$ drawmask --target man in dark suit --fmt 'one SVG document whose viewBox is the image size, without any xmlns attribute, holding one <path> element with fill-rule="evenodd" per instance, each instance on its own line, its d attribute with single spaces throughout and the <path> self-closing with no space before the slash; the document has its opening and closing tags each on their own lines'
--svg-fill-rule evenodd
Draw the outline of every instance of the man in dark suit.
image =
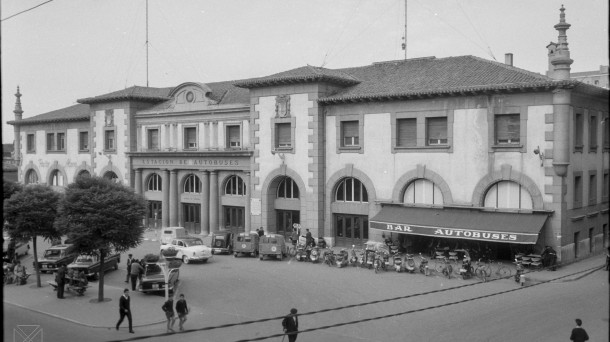
<svg viewBox="0 0 610 342">
<path fill-rule="evenodd" d="M 129 325 L 129 331 L 130 333 L 134 333 L 133 329 L 132 328 L 132 318 L 130 308 L 130 302 L 129 291 L 128 289 L 124 289 L 124 293 L 122 297 L 121 295 L 120 302 L 120 318 L 116 325 L 116 330 L 119 330 L 119 326 L 123 321 L 125 317 L 126 316 L 127 316 Z"/>
<path fill-rule="evenodd" d="M 125 283 L 129 283 L 131 270 L 131 266 L 133 261 L 133 255 L 131 254 L 129 254 L 126 262 L 127 266 L 127 271 Z"/>
<path fill-rule="evenodd" d="M 283 330 L 288 336 L 288 342 L 295 342 L 297 338 L 298 332 L 298 317 L 296 316 L 297 312 L 297 308 L 292 308 L 289 315 L 285 316 L 282 322 Z"/>
<path fill-rule="evenodd" d="M 66 272 L 66 266 L 64 265 L 60 265 L 57 272 L 56 277 L 57 277 L 56 281 L 57 285 L 57 298 L 62 299 L 64 298 L 64 291 Z"/>
</svg>

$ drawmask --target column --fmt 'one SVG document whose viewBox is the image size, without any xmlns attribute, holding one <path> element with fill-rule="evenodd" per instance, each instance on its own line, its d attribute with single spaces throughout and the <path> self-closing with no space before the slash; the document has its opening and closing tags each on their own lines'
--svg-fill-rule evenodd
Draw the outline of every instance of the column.
<svg viewBox="0 0 610 342">
<path fill-rule="evenodd" d="M 177 173 L 176 170 L 170 170 L 169 194 L 169 216 L 170 226 L 179 226 L 178 219 L 178 206 L 179 202 L 178 197 Z"/>
<path fill-rule="evenodd" d="M 137 194 L 143 195 L 142 186 L 142 169 L 138 169 L 135 169 L 135 182 L 134 187 L 136 195 Z"/>
<path fill-rule="evenodd" d="M 251 173 L 249 171 L 245 172 L 246 191 L 245 206 L 245 223 L 244 221 L 245 228 L 245 232 L 247 233 L 252 230 L 251 229 L 251 212 L 250 203 L 251 199 L 250 178 Z"/>
<path fill-rule="evenodd" d="M 219 203 L 218 180 L 218 171 L 210 171 L 210 189 L 209 193 L 210 195 L 209 202 L 210 200 L 209 210 L 210 232 L 213 233 L 219 230 L 219 222 L 218 218 L 219 208 Z"/>
<path fill-rule="evenodd" d="M 162 192 L 163 196 L 162 207 L 162 227 L 170 227 L 170 222 L 169 217 L 170 195 L 169 178 L 170 180 L 169 170 L 165 169 L 162 173 Z"/>
<path fill-rule="evenodd" d="M 201 235 L 206 236 L 210 234 L 210 215 L 209 217 L 210 209 L 209 207 L 210 203 L 210 195 L 209 172 L 207 171 L 201 171 L 201 180 L 202 184 L 201 193 Z"/>
</svg>

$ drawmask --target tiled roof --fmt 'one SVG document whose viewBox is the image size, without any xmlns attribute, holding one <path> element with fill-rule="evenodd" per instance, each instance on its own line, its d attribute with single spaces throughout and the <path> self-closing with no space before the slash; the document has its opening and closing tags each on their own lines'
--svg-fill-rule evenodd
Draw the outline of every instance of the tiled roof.
<svg viewBox="0 0 610 342">
<path fill-rule="evenodd" d="M 361 81 L 357 84 L 340 90 L 330 96 L 320 99 L 319 103 L 358 100 L 372 100 L 393 97 L 440 94 L 447 94 L 457 92 L 467 92 L 500 89 L 525 88 L 532 87 L 550 87 L 565 83 L 571 83 L 571 81 L 557 81 L 545 76 L 501 63 L 495 62 L 472 56 L 461 56 L 436 59 L 435 57 L 376 63 L 369 66 L 340 69 L 343 73 L 348 74 Z"/>
<path fill-rule="evenodd" d="M 320 67 L 316 67 L 307 65 L 309 66 L 302 67 L 263 77 L 244 80 L 235 82 L 234 85 L 238 87 L 247 88 L 252 88 L 277 85 L 312 82 L 325 82 L 347 86 L 357 84 L 360 82 L 351 75 L 340 70 L 333 70 Z"/>
<path fill-rule="evenodd" d="M 213 92 L 208 96 L 220 105 L 241 104 L 247 105 L 250 103 L 249 92 L 247 89 L 239 88 L 232 84 L 236 81 L 226 81 L 222 82 L 205 83 Z M 168 109 L 174 103 L 174 99 L 170 99 L 146 109 L 147 112 L 154 111 L 162 111 Z"/>
<path fill-rule="evenodd" d="M 85 104 L 90 104 L 104 102 L 115 101 L 132 100 L 148 102 L 157 102 L 164 101 L 169 99 L 168 95 L 173 88 L 158 88 L 135 86 L 134 86 L 121 90 L 101 95 L 77 100 L 77 102 Z"/>
<path fill-rule="evenodd" d="M 16 125 L 35 124 L 50 122 L 63 121 L 76 121 L 89 120 L 90 115 L 89 104 L 77 104 L 72 106 L 37 115 L 29 118 L 24 118 L 18 121 L 10 121 L 7 123 Z"/>
</svg>

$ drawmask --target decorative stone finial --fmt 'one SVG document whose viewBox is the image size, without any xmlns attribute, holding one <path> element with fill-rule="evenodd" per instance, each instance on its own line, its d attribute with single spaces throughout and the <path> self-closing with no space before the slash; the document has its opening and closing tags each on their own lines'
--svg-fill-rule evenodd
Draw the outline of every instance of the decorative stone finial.
<svg viewBox="0 0 610 342">
<path fill-rule="evenodd" d="M 22 118 L 23 110 L 22 110 L 20 98 L 23 95 L 21 95 L 19 86 L 17 86 L 17 93 L 15 94 L 16 98 L 15 108 L 13 112 L 14 112 L 15 116 L 15 120 L 21 120 Z"/>
</svg>

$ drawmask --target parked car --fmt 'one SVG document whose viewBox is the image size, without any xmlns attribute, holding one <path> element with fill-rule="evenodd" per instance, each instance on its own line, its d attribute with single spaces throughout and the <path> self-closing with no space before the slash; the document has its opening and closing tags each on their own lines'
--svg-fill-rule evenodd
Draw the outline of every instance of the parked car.
<svg viewBox="0 0 610 342">
<path fill-rule="evenodd" d="M 263 235 L 265 236 L 260 237 L 259 244 L 259 259 L 263 260 L 266 255 L 270 256 L 274 256 L 280 260 L 287 255 L 287 249 L 284 237 L 283 235 L 275 234 Z"/>
<path fill-rule="evenodd" d="M 259 248 L 259 235 L 254 232 L 247 233 L 245 232 L 241 232 L 236 235 L 234 241 L 234 256 L 236 257 L 240 254 L 249 254 L 254 257 L 258 254 Z"/>
<path fill-rule="evenodd" d="M 163 271 L 166 266 L 165 264 L 157 263 L 146 263 L 143 276 L 139 286 L 139 291 L 146 293 L 164 291 L 165 289 L 165 279 Z M 174 292 L 177 283 L 179 279 L 179 268 L 168 268 L 168 291 L 170 294 Z"/>
<path fill-rule="evenodd" d="M 3 260 L 9 262 L 18 257 L 22 255 L 27 255 L 29 251 L 30 247 L 27 241 L 16 239 L 11 238 L 6 232 L 3 232 L 3 254 L 2 256 Z"/>
<path fill-rule="evenodd" d="M 212 254 L 217 253 L 225 253 L 232 254 L 233 250 L 233 233 L 229 231 L 220 231 L 213 233 L 211 245 L 212 250 Z"/>
<path fill-rule="evenodd" d="M 46 250 L 43 255 L 38 261 L 39 268 L 41 272 L 55 272 L 60 265 L 68 265 L 72 263 L 78 255 L 75 248 L 72 244 L 60 244 L 51 247 Z"/>
<path fill-rule="evenodd" d="M 169 243 L 160 245 L 160 254 L 167 259 L 181 259 L 186 265 L 192 261 L 196 261 L 207 262 L 212 256 L 212 251 L 210 247 L 204 245 L 202 239 L 195 237 L 185 237 L 171 240 Z"/>
<path fill-rule="evenodd" d="M 68 265 L 68 270 L 72 269 L 76 271 L 84 271 L 87 277 L 93 278 L 95 279 L 99 277 L 100 267 L 101 267 L 99 254 L 95 253 L 91 254 L 82 254 L 77 257 L 74 262 Z M 112 269 L 117 270 L 120 262 L 120 253 L 112 251 L 104 258 L 104 266 L 103 271 L 105 272 Z"/>
<path fill-rule="evenodd" d="M 171 242 L 172 240 L 176 239 L 189 237 L 188 233 L 184 227 L 166 227 L 161 230 L 160 240 L 161 244 L 167 244 Z"/>
</svg>

